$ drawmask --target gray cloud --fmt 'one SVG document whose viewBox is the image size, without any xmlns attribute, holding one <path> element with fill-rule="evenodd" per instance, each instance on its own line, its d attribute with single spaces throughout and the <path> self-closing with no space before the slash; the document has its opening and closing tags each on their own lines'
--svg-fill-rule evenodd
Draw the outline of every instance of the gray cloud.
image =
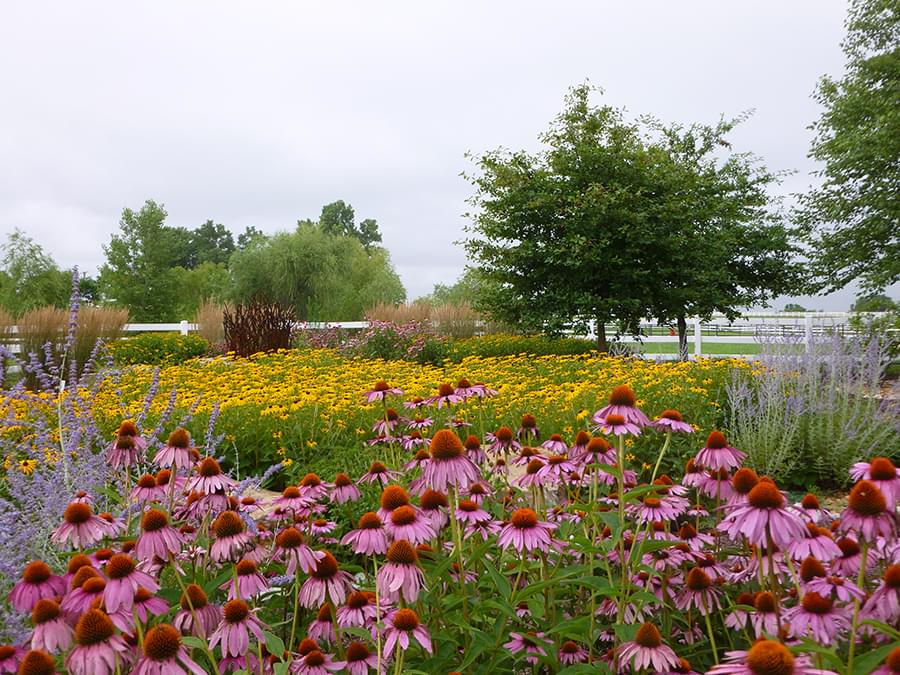
<svg viewBox="0 0 900 675">
<path fill-rule="evenodd" d="M 210 217 L 239 233 L 247 224 L 269 231 L 290 227 L 298 218 L 315 217 L 324 203 L 341 198 L 353 203 L 359 217 L 377 218 L 395 263 L 412 297 L 428 292 L 435 281 L 452 282 L 465 262 L 464 252 L 451 243 L 461 237 L 469 185 L 458 175 L 471 166 L 462 155 L 501 146 L 536 148 L 536 137 L 561 107 L 567 87 L 587 79 L 605 89 L 604 101 L 672 121 L 710 121 L 754 107 L 756 113 L 734 136 L 735 149 L 758 152 L 772 168 L 798 171 L 784 189 L 801 189 L 809 183 L 809 125 L 819 113 L 810 95 L 820 74 L 841 72 L 844 2 L 807 0 L 788 3 L 767 1 L 756 3 L 459 2 L 315 3 L 275 2 L 6 3 L 0 13 L 0 157 L 0 235 L 20 226 L 48 249 L 61 264 L 95 269 L 124 206 L 138 207 L 148 197 L 166 203 L 172 224 L 195 226 Z"/>
</svg>

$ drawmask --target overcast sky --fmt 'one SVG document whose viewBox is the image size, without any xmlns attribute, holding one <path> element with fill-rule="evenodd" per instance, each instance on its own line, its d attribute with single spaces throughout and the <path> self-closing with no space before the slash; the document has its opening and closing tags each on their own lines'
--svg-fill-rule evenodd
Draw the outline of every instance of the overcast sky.
<svg viewBox="0 0 900 675">
<path fill-rule="evenodd" d="M 496 148 L 537 148 L 536 137 L 560 109 L 568 86 L 588 80 L 606 90 L 602 100 L 636 115 L 649 112 L 667 121 L 708 122 L 754 108 L 755 115 L 731 136 L 735 149 L 759 153 L 772 169 L 796 171 L 782 189 L 796 191 L 810 184 L 809 125 L 820 113 L 811 95 L 820 74 L 842 72 L 845 2 L 834 0 L 734 2 L 465 2 L 94 2 L 4 2 L 0 16 L 0 236 L 20 227 L 48 250 L 60 264 L 95 272 L 124 206 L 137 208 L 149 197 L 165 204 L 171 225 L 194 227 L 211 218 L 238 233 L 250 224 L 269 232 L 292 227 L 298 218 L 316 218 L 323 204 L 342 198 L 354 205 L 358 218 L 375 218 L 411 298 L 428 292 L 435 282 L 452 282 L 462 270 L 466 255 L 452 242 L 461 238 L 469 186 L 459 173 L 472 167 L 463 154 Z M 807 303 L 818 308 L 845 310 L 852 294 Z"/>
</svg>

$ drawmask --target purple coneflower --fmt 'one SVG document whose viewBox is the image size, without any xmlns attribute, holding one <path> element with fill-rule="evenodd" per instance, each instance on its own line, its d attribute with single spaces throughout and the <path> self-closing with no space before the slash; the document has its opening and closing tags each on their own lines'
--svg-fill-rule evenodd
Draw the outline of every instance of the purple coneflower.
<svg viewBox="0 0 900 675">
<path fill-rule="evenodd" d="M 513 481 L 516 486 L 526 490 L 532 487 L 542 488 L 545 483 L 542 471 L 546 463 L 546 459 L 542 456 L 533 456 L 531 460 L 527 463 L 525 471 L 521 476 Z M 554 479 L 550 479 L 549 483 L 555 483 Z"/>
<path fill-rule="evenodd" d="M 557 485 L 565 480 L 568 475 L 577 470 L 576 465 L 571 461 L 566 453 L 549 456 L 546 460 L 544 465 L 539 472 L 544 483 L 550 486 Z"/>
<path fill-rule="evenodd" d="M 433 418 L 429 417 L 422 417 L 420 416 L 408 421 L 407 428 L 415 430 L 427 429 L 431 427 L 434 422 Z"/>
<path fill-rule="evenodd" d="M 171 555 L 179 553 L 185 541 L 179 532 L 170 525 L 167 515 L 158 509 L 150 509 L 142 515 L 140 523 L 142 533 L 137 539 L 134 550 L 136 557 L 141 560 L 151 560 L 155 557 L 165 560 Z"/>
<path fill-rule="evenodd" d="M 155 579 L 145 572 L 138 569 L 133 558 L 126 554 L 116 554 L 109 559 L 104 568 L 108 579 L 103 595 L 104 603 L 108 612 L 115 612 L 121 607 L 129 611 L 133 606 L 135 593 L 142 586 L 151 592 L 159 591 L 159 586 Z"/>
<path fill-rule="evenodd" d="M 577 643 L 571 640 L 566 640 L 561 646 L 558 652 L 558 658 L 561 664 L 566 666 L 581 663 L 587 663 L 589 655 L 587 651 Z"/>
<path fill-rule="evenodd" d="M 726 652 L 726 663 L 715 666 L 708 671 L 708 675 L 759 675 L 763 674 L 782 675 L 836 675 L 831 671 L 815 669 L 809 657 L 805 655 L 794 655 L 783 643 L 773 640 L 759 640 L 747 651 L 732 651 Z"/>
<path fill-rule="evenodd" d="M 384 525 L 386 531 L 393 540 L 406 540 L 415 544 L 424 543 L 436 537 L 437 535 L 430 520 L 424 516 L 411 506 L 405 505 L 393 510 Z"/>
<path fill-rule="evenodd" d="M 381 436 L 389 436 L 401 422 L 405 422 L 393 408 L 388 408 L 385 412 L 384 417 L 377 419 L 373 426 L 372 431 Z"/>
<path fill-rule="evenodd" d="M 221 643 L 221 651 L 224 656 L 240 657 L 248 652 L 251 633 L 261 643 L 265 643 L 264 626 L 255 615 L 256 609 L 251 609 L 247 603 L 240 599 L 234 599 L 226 602 L 222 609 L 222 619 L 218 627 L 209 637 L 209 646 L 211 650 Z"/>
<path fill-rule="evenodd" d="M 771 635 L 779 635 L 779 611 L 778 601 L 773 594 L 767 591 L 763 591 L 756 594 L 753 604 L 755 610 L 750 616 L 751 621 L 756 637 L 761 637 L 766 634 Z"/>
<path fill-rule="evenodd" d="M 544 441 L 540 446 L 555 455 L 564 455 L 568 453 L 568 446 L 565 442 L 560 434 L 553 433 L 548 440 Z"/>
<path fill-rule="evenodd" d="M 23 655 L 21 661 L 17 668 L 11 665 L 8 670 L 5 667 L 4 660 L 2 653 L 4 649 L 14 649 L 11 647 L 0 647 L 0 672 L 17 672 L 26 675 L 55 675 L 57 672 L 55 659 L 47 653 L 41 650 L 32 649 Z"/>
<path fill-rule="evenodd" d="M 335 530 L 337 526 L 337 523 L 323 518 L 318 518 L 311 521 L 309 527 L 312 534 L 316 535 L 320 538 L 324 535 L 329 534 Z"/>
<path fill-rule="evenodd" d="M 398 602 L 401 597 L 407 602 L 411 603 L 415 602 L 425 582 L 424 575 L 418 565 L 418 555 L 415 548 L 407 540 L 399 539 L 389 547 L 386 558 L 386 563 L 378 572 L 377 581 L 379 593 L 383 599 L 389 602 Z"/>
<path fill-rule="evenodd" d="M 346 663 L 338 661 L 333 661 L 333 657 L 329 654 L 325 654 L 320 650 L 314 649 L 301 656 L 293 661 L 290 667 L 290 672 L 294 675 L 328 675 L 329 672 L 334 672 L 344 670 Z"/>
<path fill-rule="evenodd" d="M 398 644 L 401 650 L 407 650 L 413 637 L 428 654 L 433 653 L 431 640 L 427 629 L 420 624 L 418 615 L 411 609 L 404 608 L 392 611 L 386 618 L 384 653 L 390 654 Z"/>
<path fill-rule="evenodd" d="M 159 501 L 166 495 L 166 488 L 158 485 L 156 477 L 151 474 L 144 474 L 138 480 L 130 495 L 131 500 L 139 503 Z"/>
<path fill-rule="evenodd" d="M 21 662 L 26 653 L 24 649 L 12 645 L 0 644 L 0 673 L 17 673 Z"/>
<path fill-rule="evenodd" d="M 403 407 L 406 409 L 417 409 L 426 406 L 427 402 L 424 398 L 420 397 L 414 397 L 412 400 L 403 402 Z"/>
<path fill-rule="evenodd" d="M 98 542 L 107 534 L 107 523 L 94 514 L 90 505 L 83 502 L 71 502 L 67 507 L 63 515 L 63 523 L 54 530 L 51 539 L 54 543 L 64 546 L 70 545 L 74 548 L 82 549 L 90 546 Z"/>
<path fill-rule="evenodd" d="M 360 498 L 361 494 L 359 490 L 350 478 L 346 473 L 341 472 L 336 475 L 334 483 L 329 495 L 330 502 L 342 504 L 349 502 L 355 502 Z"/>
<path fill-rule="evenodd" d="M 310 624 L 307 631 L 308 636 L 314 640 L 329 643 L 334 643 L 337 639 L 333 621 L 333 609 L 331 604 L 326 602 L 319 609 L 315 618 Z"/>
<path fill-rule="evenodd" d="M 889 510 L 886 497 L 872 481 L 860 480 L 851 490 L 848 500 L 848 505 L 841 514 L 839 529 L 842 533 L 852 532 L 858 540 L 864 540 L 868 542 L 874 542 L 877 537 L 892 537 L 897 530 L 897 516 L 893 509 Z"/>
<path fill-rule="evenodd" d="M 865 603 L 863 610 L 865 616 L 876 619 L 889 624 L 895 624 L 900 618 L 900 564 L 895 563 L 887 567 L 884 573 L 880 584 Z"/>
<path fill-rule="evenodd" d="M 833 519 L 833 515 L 827 510 L 822 508 L 818 498 L 813 493 L 808 493 L 803 498 L 799 504 L 795 504 L 793 507 L 806 517 L 812 522 L 820 526 L 828 523 Z"/>
<path fill-rule="evenodd" d="M 198 675 L 205 675 L 206 671 L 199 665 L 191 659 L 181 641 L 181 636 L 175 628 L 168 624 L 163 623 L 155 626 L 148 631 L 143 642 L 143 653 L 132 671 L 132 675 L 183 675 L 186 671 Z"/>
<path fill-rule="evenodd" d="M 636 396 L 632 388 L 627 385 L 618 385 L 610 393 L 608 405 L 593 414 L 592 419 L 599 426 L 605 426 L 608 415 L 615 415 L 623 418 L 624 423 L 638 427 L 638 435 L 641 427 L 651 426 L 650 420 L 637 406 Z"/>
<path fill-rule="evenodd" d="M 45 651 L 54 654 L 67 650 L 72 643 L 74 633 L 72 628 L 66 621 L 57 602 L 46 598 L 38 601 L 32 610 L 31 615 L 34 626 L 30 644 L 32 649 Z"/>
<path fill-rule="evenodd" d="M 557 528 L 555 524 L 540 521 L 534 511 L 528 508 L 519 508 L 512 513 L 509 523 L 504 526 L 498 538 L 498 543 L 502 549 L 512 547 L 519 553 L 535 551 L 547 552 L 553 544 L 552 532 Z"/>
<path fill-rule="evenodd" d="M 375 512 L 367 512 L 360 518 L 357 529 L 346 533 L 340 543 L 352 546 L 354 553 L 365 555 L 382 554 L 387 551 L 388 539 L 380 517 Z"/>
<path fill-rule="evenodd" d="M 371 463 L 369 471 L 359 478 L 357 484 L 373 482 L 379 482 L 384 486 L 393 480 L 398 480 L 402 474 L 398 472 L 390 470 L 381 462 L 375 461 Z"/>
<path fill-rule="evenodd" d="M 453 429 L 461 429 L 471 427 L 473 424 L 469 422 L 463 418 L 457 416 L 450 419 L 444 425 Z"/>
<path fill-rule="evenodd" d="M 223 511 L 214 520 L 211 528 L 215 536 L 210 552 L 211 558 L 216 562 L 236 561 L 241 558 L 244 553 L 253 547 L 253 537 L 247 530 L 246 524 L 239 514 L 233 511 Z"/>
<path fill-rule="evenodd" d="M 325 602 L 326 598 L 336 605 L 342 604 L 352 587 L 352 577 L 345 571 L 339 569 L 338 562 L 329 551 L 319 551 L 323 556 L 317 560 L 316 567 L 309 572 L 310 576 L 303 584 L 298 595 L 298 599 L 301 605 L 309 609 L 317 608 Z"/>
<path fill-rule="evenodd" d="M 337 622 L 340 627 L 367 627 L 373 625 L 377 618 L 378 614 L 375 594 L 361 591 L 355 591 L 349 594 L 346 604 L 338 608 L 336 614 Z M 385 604 L 382 598 L 382 611 Z"/>
<path fill-rule="evenodd" d="M 106 585 L 106 580 L 99 575 L 94 569 L 85 567 L 81 569 L 73 578 L 71 591 L 62 598 L 61 609 L 69 615 L 78 615 L 82 614 L 92 607 L 95 601 L 102 600 Z"/>
<path fill-rule="evenodd" d="M 311 505 L 315 502 L 315 499 L 303 494 L 299 486 L 288 486 L 283 490 L 282 495 L 274 500 L 273 504 L 289 511 L 300 512 L 306 512 Z"/>
<path fill-rule="evenodd" d="M 824 576 L 818 576 L 807 583 L 804 589 L 805 591 L 818 593 L 820 596 L 836 599 L 841 602 L 849 602 L 852 600 L 865 600 L 866 593 L 861 589 L 852 581 L 841 576 L 828 575 Z"/>
<path fill-rule="evenodd" d="M 153 461 L 159 466 L 163 468 L 188 469 L 192 464 L 194 456 L 192 450 L 192 445 L 190 435 L 186 429 L 178 427 L 169 435 L 166 446 L 157 451 Z"/>
<path fill-rule="evenodd" d="M 689 523 L 685 523 L 678 531 L 678 537 L 683 540 L 692 551 L 699 551 L 714 544 L 715 538 L 709 534 L 703 533 L 698 533 L 694 526 Z"/>
<path fill-rule="evenodd" d="M 741 466 L 745 457 L 745 453 L 729 446 L 725 436 L 721 431 L 715 430 L 709 434 L 705 446 L 695 455 L 695 461 L 704 467 L 715 470 L 724 469 L 730 470 Z"/>
<path fill-rule="evenodd" d="M 457 383 L 455 390 L 456 394 L 464 398 L 467 398 L 473 396 L 478 396 L 480 391 L 484 388 L 483 385 L 476 387 L 471 384 L 467 378 L 461 378 Z"/>
<path fill-rule="evenodd" d="M 676 606 L 683 612 L 695 606 L 701 615 L 706 615 L 720 608 L 719 594 L 710 577 L 701 567 L 693 567 L 687 575 L 684 588 L 676 599 Z"/>
<path fill-rule="evenodd" d="M 448 499 L 444 493 L 430 489 L 425 489 L 420 498 L 420 507 L 423 516 L 431 522 L 433 528 L 436 532 L 440 532 L 449 522 L 449 516 L 446 510 L 449 506 Z M 470 485 L 470 488 L 479 483 L 474 483 Z"/>
<path fill-rule="evenodd" d="M 602 434 L 618 436 L 629 434 L 637 436 L 641 434 L 641 427 L 636 424 L 627 421 L 624 416 L 616 414 L 610 414 L 601 420 L 597 428 Z"/>
<path fill-rule="evenodd" d="M 830 598 L 824 597 L 815 592 L 806 592 L 799 604 L 786 610 L 783 614 L 784 619 L 790 623 L 791 629 L 797 637 L 809 635 L 817 642 L 826 646 L 831 644 L 839 634 L 850 627 L 850 619 L 847 609 L 835 607 L 833 602 Z"/>
<path fill-rule="evenodd" d="M 837 574 L 841 574 L 848 577 L 855 577 L 858 575 L 862 561 L 862 551 L 858 542 L 850 537 L 846 536 L 840 539 L 836 542 L 842 554 L 831 561 L 831 571 Z M 876 558 L 876 552 L 870 547 L 866 555 L 866 568 L 867 570 L 875 564 Z"/>
<path fill-rule="evenodd" d="M 180 599 L 180 608 L 173 620 L 173 625 L 183 634 L 191 634 L 205 640 L 215 629 L 222 619 L 222 612 L 218 606 L 209 604 L 207 595 L 199 585 L 191 583 L 187 586 Z"/>
<path fill-rule="evenodd" d="M 305 542 L 304 535 L 296 528 L 291 526 L 282 530 L 275 538 L 275 548 L 272 555 L 273 560 L 287 563 L 286 574 L 290 576 L 294 575 L 298 567 L 305 573 L 310 574 L 316 567 L 319 561 L 325 557 L 324 551 L 313 551 Z"/>
<path fill-rule="evenodd" d="M 658 629 L 651 623 L 647 622 L 642 624 L 635 635 L 634 640 L 623 644 L 619 652 L 619 657 L 622 662 L 631 664 L 633 670 L 637 672 L 650 667 L 655 671 L 662 671 L 669 670 L 679 665 L 679 660 L 672 649 L 664 644 Z"/>
<path fill-rule="evenodd" d="M 228 596 L 229 600 L 237 598 L 249 599 L 269 589 L 269 584 L 266 579 L 259 571 L 258 564 L 254 561 L 246 558 L 235 564 L 235 576 L 224 583 L 219 588 L 228 589 Z"/>
<path fill-rule="evenodd" d="M 900 671 L 900 646 L 898 646 L 889 653 L 883 664 L 873 671 L 872 675 L 897 675 Z"/>
<path fill-rule="evenodd" d="M 493 494 L 493 490 L 489 484 L 483 481 L 480 481 L 470 484 L 467 490 L 464 494 L 477 504 L 482 505 L 485 499 Z"/>
<path fill-rule="evenodd" d="M 746 629 L 751 616 L 751 612 L 755 606 L 756 593 L 750 592 L 742 592 L 736 597 L 735 602 L 736 607 L 727 615 L 724 621 L 725 626 L 736 631 L 740 631 Z M 740 606 L 746 607 L 750 609 L 741 608 Z"/>
<path fill-rule="evenodd" d="M 398 507 L 411 505 L 409 494 L 401 485 L 391 485 L 385 487 L 380 498 L 380 506 L 376 514 L 384 521 L 389 520 L 391 513 Z"/>
<path fill-rule="evenodd" d="M 544 633 L 540 632 L 532 632 L 522 633 L 511 631 L 509 635 L 511 639 L 502 646 L 508 649 L 515 655 L 524 653 L 526 662 L 533 665 L 537 663 L 540 657 L 546 657 L 547 653 L 546 649 L 552 645 L 551 641 L 544 637 Z"/>
<path fill-rule="evenodd" d="M 385 381 L 381 380 L 381 381 L 376 382 L 372 389 L 365 394 L 366 400 L 368 403 L 372 403 L 376 401 L 383 401 L 387 396 L 391 395 L 402 396 L 403 392 L 400 388 L 389 386 Z"/>
<path fill-rule="evenodd" d="M 772 482 L 761 481 L 748 493 L 748 503 L 734 508 L 719 525 L 719 529 L 725 531 L 734 540 L 738 540 L 741 534 L 754 546 L 765 547 L 770 540 L 780 547 L 787 547 L 795 540 L 805 537 L 807 533 L 806 528 L 801 518 L 794 512 L 786 508 L 784 496 Z"/>
<path fill-rule="evenodd" d="M 487 461 L 487 456 L 484 450 L 482 449 L 481 444 L 477 436 L 469 434 L 463 443 L 467 457 L 474 463 L 477 465 L 481 465 Z"/>
<path fill-rule="evenodd" d="M 346 667 L 349 675 L 368 675 L 370 669 L 376 669 L 378 666 L 378 658 L 376 652 L 371 652 L 367 646 L 360 642 L 352 642 L 347 646 L 346 655 Z"/>
<path fill-rule="evenodd" d="M 661 431 L 687 433 L 694 433 L 693 427 L 683 421 L 683 417 L 679 411 L 672 409 L 668 409 L 663 411 L 657 419 L 651 423 L 653 427 Z"/>
<path fill-rule="evenodd" d="M 485 434 L 485 440 L 490 444 L 488 450 L 495 453 L 508 453 L 512 451 L 516 451 L 522 446 L 514 437 L 512 430 L 507 426 L 501 426 L 496 432 Z"/>
<path fill-rule="evenodd" d="M 400 444 L 403 449 L 409 451 L 413 451 L 419 448 L 424 449 L 428 442 L 418 431 L 413 431 L 411 434 L 401 437 Z M 418 468 L 421 464 L 423 459 L 430 459 L 430 455 L 426 452 L 422 455 L 417 454 L 416 461 L 408 463 L 404 468 L 407 470 L 414 468 Z"/>
<path fill-rule="evenodd" d="M 537 425 L 535 416 L 529 413 L 526 413 L 522 415 L 519 428 L 517 429 L 516 436 L 519 440 L 528 440 L 532 439 L 537 440 L 540 436 L 540 431 Z"/>
<path fill-rule="evenodd" d="M 481 474 L 478 468 L 466 455 L 466 451 L 459 438 L 452 430 L 442 429 L 436 432 L 431 442 L 430 449 L 432 460 L 424 467 L 422 477 L 425 485 L 435 490 L 444 492 L 450 486 L 460 489 L 466 489 L 469 484 L 480 479 Z"/>
<path fill-rule="evenodd" d="M 112 443 L 108 449 L 106 455 L 107 462 L 113 470 L 117 470 L 121 468 L 127 468 L 136 464 L 141 460 L 141 451 L 136 444 L 134 436 L 124 435 L 119 435 Z"/>
<path fill-rule="evenodd" d="M 627 506 L 631 516 L 639 522 L 643 524 L 656 521 L 670 522 L 674 520 L 684 512 L 687 508 L 680 502 L 673 502 L 667 499 L 654 496 L 645 496 L 640 503 Z"/>
<path fill-rule="evenodd" d="M 460 522 L 467 524 L 478 524 L 492 520 L 492 516 L 487 512 L 480 508 L 478 504 L 474 501 L 469 499 L 461 499 L 458 504 L 458 508 L 455 515 Z"/>
<path fill-rule="evenodd" d="M 428 405 L 436 405 L 440 409 L 445 405 L 449 406 L 464 400 L 462 396 L 456 394 L 455 389 L 450 383 L 444 383 L 439 385 L 437 394 L 426 399 Z"/>
<path fill-rule="evenodd" d="M 65 660 L 66 669 L 73 675 L 110 675 L 116 671 L 122 660 L 129 662 L 128 655 L 131 649 L 121 636 L 115 635 L 115 627 L 107 614 L 98 609 L 88 609 L 79 619 L 75 627 L 75 639 L 76 645 Z"/>
<path fill-rule="evenodd" d="M 140 620 L 146 624 L 150 616 L 160 616 L 167 613 L 170 608 L 168 604 L 165 600 L 153 594 L 147 589 L 143 587 L 139 587 L 135 593 L 134 598 L 134 609 L 137 613 Z"/>
<path fill-rule="evenodd" d="M 205 457 L 196 467 L 197 475 L 190 479 L 187 490 L 196 491 L 205 494 L 217 494 L 229 490 L 235 486 L 236 482 L 223 473 L 219 464 L 213 457 Z"/>
<path fill-rule="evenodd" d="M 752 469 L 744 467 L 737 470 L 731 478 L 731 493 L 728 497 L 726 506 L 729 508 L 747 504 L 749 492 L 759 483 L 759 475 Z"/>
<path fill-rule="evenodd" d="M 42 561 L 35 560 L 28 564 L 24 569 L 21 580 L 15 584 L 9 595 L 9 599 L 15 610 L 22 613 L 31 611 L 39 600 L 65 595 L 66 591 L 66 584 L 63 578 L 53 574 L 49 566 Z"/>
<path fill-rule="evenodd" d="M 871 481 L 884 495 L 891 509 L 895 508 L 900 502 L 900 468 L 896 467 L 890 459 L 883 457 L 877 457 L 868 462 L 860 462 L 853 465 L 850 472 L 852 478 L 857 481 L 862 480 Z"/>
<path fill-rule="evenodd" d="M 832 560 L 841 554 L 841 550 L 834 541 L 829 530 L 820 527 L 809 521 L 806 525 L 806 536 L 801 539 L 794 540 L 788 546 L 787 551 L 793 561 L 800 561 L 809 556 L 813 556 L 818 559 L 827 562 Z"/>
</svg>

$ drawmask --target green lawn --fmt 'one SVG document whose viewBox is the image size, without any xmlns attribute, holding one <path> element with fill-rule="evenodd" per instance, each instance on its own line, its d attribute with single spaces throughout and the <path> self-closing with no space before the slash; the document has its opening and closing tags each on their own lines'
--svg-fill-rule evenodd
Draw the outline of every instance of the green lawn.
<svg viewBox="0 0 900 675">
<path fill-rule="evenodd" d="M 758 343 L 723 343 L 703 342 L 702 347 L 703 354 L 722 355 L 743 355 L 760 353 L 762 346 Z M 676 342 L 666 343 L 645 343 L 641 345 L 634 342 L 626 342 L 631 347 L 641 347 L 645 354 L 676 354 L 678 346 Z M 689 352 L 692 356 L 694 352 L 693 340 L 689 340 L 688 345 Z"/>
</svg>

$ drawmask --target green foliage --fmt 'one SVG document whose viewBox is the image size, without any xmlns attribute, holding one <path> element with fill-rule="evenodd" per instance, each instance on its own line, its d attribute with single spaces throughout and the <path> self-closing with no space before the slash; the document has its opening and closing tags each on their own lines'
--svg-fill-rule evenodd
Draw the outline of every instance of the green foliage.
<svg viewBox="0 0 900 675">
<path fill-rule="evenodd" d="M 3 257 L 0 261 L 0 306 L 16 317 L 31 309 L 49 306 L 63 308 L 67 306 L 71 289 L 71 274 L 60 270 L 43 248 L 17 228 L 7 238 L 1 249 Z"/>
<path fill-rule="evenodd" d="M 784 307 L 783 312 L 807 312 L 808 310 L 800 304 L 796 303 L 787 303 Z"/>
<path fill-rule="evenodd" d="M 900 305 L 887 295 L 881 294 L 869 294 L 856 298 L 851 308 L 851 312 L 895 312 L 900 310 Z"/>
<path fill-rule="evenodd" d="M 722 158 L 725 136 L 740 120 L 723 121 L 714 126 L 665 127 L 653 120 L 628 123 L 619 109 L 589 104 L 590 87 L 580 86 L 570 91 L 565 108 L 541 139 L 548 148 L 537 154 L 496 150 L 477 159 L 479 174 L 471 178 L 477 192 L 470 201 L 476 209 L 465 246 L 484 279 L 481 302 L 499 319 L 529 329 L 556 334 L 569 327 L 584 329 L 595 320 L 602 326 L 616 321 L 629 328 L 645 317 L 667 321 L 692 315 L 707 316 L 716 311 L 734 315 L 739 307 L 764 302 L 774 295 L 792 290 L 799 270 L 789 261 L 794 244 L 778 213 L 770 210 L 765 190 L 778 179 L 749 154 L 729 154 Z M 605 333 L 600 331 L 600 344 L 605 349 Z"/>
<path fill-rule="evenodd" d="M 492 335 L 455 340 L 450 344 L 447 355 L 448 360 L 458 362 L 469 356 L 486 357 L 510 356 L 524 354 L 544 356 L 549 355 L 567 355 L 586 354 L 597 349 L 597 345 L 589 340 L 577 338 L 556 338 L 540 335 L 516 335 L 496 334 Z"/>
<path fill-rule="evenodd" d="M 329 235 L 316 225 L 300 224 L 295 232 L 277 234 L 250 248 L 236 251 L 229 262 L 234 281 L 233 298 L 239 302 L 258 297 L 293 308 L 300 320 L 361 320 L 365 308 L 379 302 L 397 303 L 404 300 L 405 292 L 385 249 L 374 248 L 367 252 L 361 242 L 354 237 Z"/>
<path fill-rule="evenodd" d="M 197 335 L 183 335 L 172 333 L 145 333 L 124 339 L 120 339 L 110 344 L 108 349 L 117 365 L 176 365 L 208 353 L 210 345 L 205 339 Z"/>
<path fill-rule="evenodd" d="M 374 246 L 382 241 L 382 237 L 378 229 L 377 222 L 373 219 L 365 219 L 357 225 L 355 221 L 355 213 L 353 207 L 341 200 L 323 206 L 318 223 L 324 232 L 336 236 L 354 237 L 362 243 L 366 250 L 370 250 Z M 311 223 L 309 221 L 299 221 L 298 226 Z"/>
<path fill-rule="evenodd" d="M 815 257 L 813 261 L 820 289 L 835 290 L 858 278 L 865 288 L 873 290 L 885 288 L 900 279 L 900 201 L 896 198 L 900 179 L 900 5 L 894 0 L 852 0 L 847 21 L 847 36 L 842 46 L 847 60 L 845 76 L 837 80 L 825 76 L 819 83 L 816 99 L 825 109 L 812 128 L 816 134 L 810 155 L 826 165 L 820 173 L 823 185 L 802 197 L 800 219 L 809 229 Z"/>
<path fill-rule="evenodd" d="M 176 307 L 176 315 L 179 320 L 193 317 L 202 303 L 209 301 L 220 303 L 224 302 L 229 296 L 231 285 L 231 275 L 225 264 L 206 261 L 191 269 L 176 268 L 175 272 L 179 290 Z"/>
<path fill-rule="evenodd" d="M 208 263 L 225 265 L 235 249 L 235 245 L 232 233 L 221 224 L 217 224 L 208 219 L 204 224 L 195 229 L 190 236 L 190 258 L 188 266 L 192 268 Z"/>
</svg>

